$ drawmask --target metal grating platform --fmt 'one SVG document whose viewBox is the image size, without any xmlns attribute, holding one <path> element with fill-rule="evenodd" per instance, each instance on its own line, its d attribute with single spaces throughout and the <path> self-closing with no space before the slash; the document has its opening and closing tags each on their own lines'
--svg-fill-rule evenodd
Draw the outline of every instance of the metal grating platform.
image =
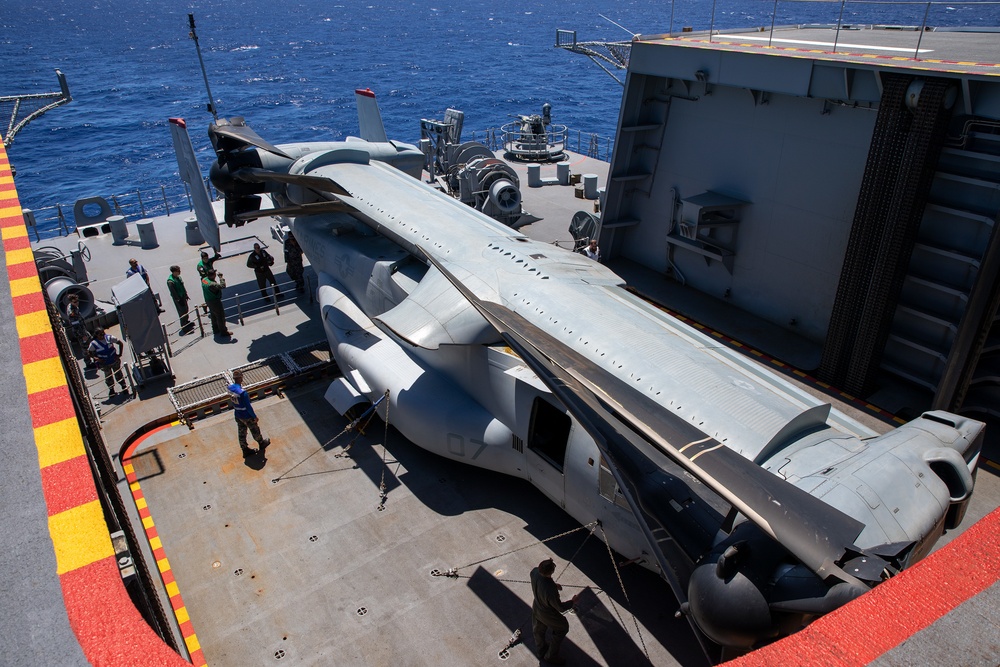
<svg viewBox="0 0 1000 667">
<path fill-rule="evenodd" d="M 231 375 L 233 370 L 241 370 L 244 375 L 243 388 L 250 389 L 290 376 L 296 372 L 284 355 L 276 355 L 271 357 L 234 368 L 227 374 Z"/>
<path fill-rule="evenodd" d="M 238 369 L 244 373 L 243 387 L 249 391 L 278 384 L 282 381 L 299 374 L 334 364 L 328 343 L 323 341 L 288 352 L 276 355 L 168 389 L 171 402 L 179 415 L 183 416 L 199 409 L 228 400 L 227 386 L 232 382 L 232 371 Z"/>
<path fill-rule="evenodd" d="M 323 365 L 333 363 L 332 354 L 326 341 L 294 350 L 286 353 L 292 363 L 299 369 L 304 371 L 313 369 Z"/>
<path fill-rule="evenodd" d="M 179 414 L 198 406 L 214 402 L 227 397 L 227 387 L 231 380 L 227 375 L 219 373 L 174 387 L 168 388 L 168 393 L 175 408 Z"/>
</svg>

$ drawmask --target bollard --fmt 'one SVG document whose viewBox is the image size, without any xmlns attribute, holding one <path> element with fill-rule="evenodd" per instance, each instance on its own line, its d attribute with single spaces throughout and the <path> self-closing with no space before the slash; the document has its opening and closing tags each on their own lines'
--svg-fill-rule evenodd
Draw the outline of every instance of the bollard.
<svg viewBox="0 0 1000 667">
<path fill-rule="evenodd" d="M 185 228 L 186 238 L 186 243 L 189 245 L 200 245 L 204 243 L 203 236 L 198 226 L 197 216 L 191 216 L 186 218 L 185 217 L 186 230 Z"/>
<path fill-rule="evenodd" d="M 123 245 L 128 237 L 129 233 L 127 226 L 125 217 L 121 215 L 112 215 L 107 218 L 107 222 L 109 226 L 113 240 L 113 245 Z"/>
<path fill-rule="evenodd" d="M 570 185 L 570 162 L 560 162 L 556 164 L 557 175 L 557 179 L 560 185 Z"/>
<path fill-rule="evenodd" d="M 158 243 L 152 220 L 151 221 L 138 222 L 136 226 L 139 234 L 140 242 L 140 247 L 143 249 L 150 249 L 158 247 Z"/>
<path fill-rule="evenodd" d="M 543 185 L 541 177 L 541 164 L 527 164 L 528 186 L 533 188 L 536 187 L 540 187 Z"/>
</svg>

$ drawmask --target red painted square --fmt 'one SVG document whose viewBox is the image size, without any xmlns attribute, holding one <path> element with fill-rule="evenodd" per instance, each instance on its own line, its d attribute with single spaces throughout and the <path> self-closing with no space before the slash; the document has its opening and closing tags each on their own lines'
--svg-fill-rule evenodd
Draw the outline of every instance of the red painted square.
<svg viewBox="0 0 1000 667">
<path fill-rule="evenodd" d="M 85 455 L 81 455 L 71 459 L 41 469 L 41 480 L 49 516 L 74 508 L 97 499 L 97 495 L 91 474 L 91 470 Z"/>
</svg>

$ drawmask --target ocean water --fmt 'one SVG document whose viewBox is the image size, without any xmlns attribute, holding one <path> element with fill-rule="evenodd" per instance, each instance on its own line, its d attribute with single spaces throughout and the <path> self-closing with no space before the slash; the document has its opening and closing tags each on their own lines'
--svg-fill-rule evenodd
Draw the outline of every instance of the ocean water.
<svg viewBox="0 0 1000 667">
<path fill-rule="evenodd" d="M 557 29 L 577 30 L 580 40 L 628 40 L 630 32 L 652 34 L 683 26 L 706 29 L 712 19 L 713 3 L 703 0 L 679 0 L 675 3 L 650 0 L 547 2 L 512 0 L 240 0 L 124 2 L 120 0 L 7 0 L 0 15 L 0 96 L 58 90 L 54 68 L 65 72 L 74 100 L 31 122 L 8 149 L 22 206 L 39 209 L 89 196 L 105 196 L 178 182 L 167 118 L 185 117 L 205 173 L 214 157 L 205 132 L 212 116 L 206 111 L 207 92 L 193 41 L 189 37 L 188 14 L 193 12 L 210 85 L 220 116 L 243 116 L 260 135 L 273 143 L 339 139 L 358 132 L 353 90 L 366 87 L 376 91 L 389 137 L 416 143 L 420 118 L 441 118 L 448 107 L 464 110 L 466 130 L 498 127 L 516 114 L 539 113 L 542 103 L 552 103 L 554 123 L 607 137 L 614 134 L 622 87 L 588 59 L 553 47 Z M 777 10 L 776 24 L 837 21 L 841 3 L 758 0 L 718 0 L 714 21 L 718 28 L 770 25 L 772 11 Z M 918 25 L 923 21 L 926 3 L 847 3 L 843 21 Z M 929 25 L 1000 25 L 1000 5 L 931 4 Z"/>
</svg>

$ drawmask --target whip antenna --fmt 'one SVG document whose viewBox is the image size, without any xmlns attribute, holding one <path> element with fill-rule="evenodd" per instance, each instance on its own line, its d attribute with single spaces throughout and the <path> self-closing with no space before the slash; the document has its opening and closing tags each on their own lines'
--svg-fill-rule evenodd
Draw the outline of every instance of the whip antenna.
<svg viewBox="0 0 1000 667">
<path fill-rule="evenodd" d="M 207 110 L 213 115 L 214 120 L 218 121 L 218 117 L 214 103 L 214 99 L 211 92 L 206 70 L 202 56 L 195 28 L 194 14 L 188 14 L 190 30 L 189 36 L 192 38 L 195 44 L 205 84 L 208 96 Z"/>
</svg>

